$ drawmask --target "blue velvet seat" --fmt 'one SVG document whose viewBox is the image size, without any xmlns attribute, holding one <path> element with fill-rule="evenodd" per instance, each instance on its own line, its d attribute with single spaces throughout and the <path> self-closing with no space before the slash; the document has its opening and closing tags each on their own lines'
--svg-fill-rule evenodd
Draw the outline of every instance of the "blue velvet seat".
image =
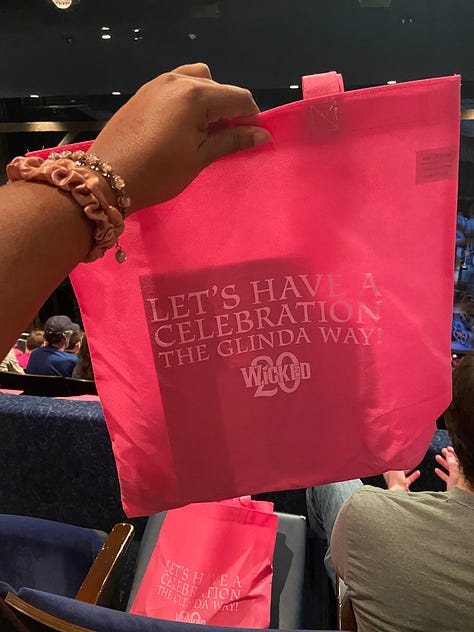
<svg viewBox="0 0 474 632">
<path fill-rule="evenodd" d="M 48 521 L 14 516 L 0 517 L 0 536 L 6 535 L 2 542 L 4 552 L 0 547 L 0 554 L 6 553 L 6 563 L 0 563 L 0 579 L 10 584 L 0 584 L 0 591 L 4 596 L 8 591 L 20 596 L 33 595 L 50 603 L 60 603 L 74 610 L 72 603 L 54 600 L 58 597 L 74 597 L 78 600 L 94 603 L 86 595 L 83 585 L 79 594 L 75 596 L 103 540 L 95 532 Z M 300 628 L 301 620 L 306 534 L 306 518 L 278 513 L 278 530 L 273 562 L 274 570 L 271 622 L 274 628 Z M 134 589 L 130 598 L 130 604 L 141 581 L 146 566 L 159 534 L 164 514 L 160 514 L 149 522 L 139 558 L 140 563 L 136 573 Z M 66 612 L 59 612 L 56 616 L 74 622 Z M 95 620 L 91 627 L 89 621 L 80 623 L 80 625 L 97 629 Z M 109 614 L 100 615 L 107 621 L 104 629 L 109 629 Z M 131 628 L 122 628 L 135 630 L 136 618 L 131 618 Z M 29 592 L 21 587 L 40 590 Z M 43 595 L 47 593 L 51 593 L 48 598 Z"/>
<path fill-rule="evenodd" d="M 155 619 L 112 610 L 80 602 L 63 597 L 25 588 L 20 591 L 18 595 L 23 601 L 40 610 L 73 624 L 87 628 L 96 632 L 237 632 L 243 630 L 250 632 L 251 629 L 218 627 L 177 622 Z M 14 607 L 14 601 L 10 602 L 7 597 L 7 603 Z"/>
<path fill-rule="evenodd" d="M 83 581 L 105 541 L 107 535 L 92 530 L 37 518 L 0 514 L 0 580 L 17 591 L 23 587 L 28 587 L 68 597 L 75 597 L 79 590 Z"/>
</svg>

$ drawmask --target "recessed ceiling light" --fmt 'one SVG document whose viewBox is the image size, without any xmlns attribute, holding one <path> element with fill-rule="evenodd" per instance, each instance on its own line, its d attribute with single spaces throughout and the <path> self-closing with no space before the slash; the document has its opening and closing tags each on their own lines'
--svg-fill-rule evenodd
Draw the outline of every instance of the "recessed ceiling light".
<svg viewBox="0 0 474 632">
<path fill-rule="evenodd" d="M 387 84 L 392 85 L 390 84 L 395 84 L 398 82 L 395 80 L 391 80 L 387 81 Z"/>
<path fill-rule="evenodd" d="M 59 9 L 65 10 L 66 9 L 70 8 L 72 4 L 72 0 L 52 0 L 53 4 Z"/>
<path fill-rule="evenodd" d="M 101 35 L 101 37 L 103 40 L 107 40 L 111 39 L 111 35 L 106 33 L 106 34 Z"/>
<path fill-rule="evenodd" d="M 291 89 L 299 89 L 299 85 L 297 84 L 292 84 L 288 87 Z"/>
<path fill-rule="evenodd" d="M 189 33 L 188 36 L 190 40 L 194 40 L 197 39 L 197 35 L 194 33 Z"/>
<path fill-rule="evenodd" d="M 40 95 L 36 94 L 30 94 L 30 96 L 29 94 L 30 98 L 40 98 Z"/>
<path fill-rule="evenodd" d="M 121 92 L 119 91 L 112 91 L 112 93 L 111 94 L 115 96 L 117 96 L 121 95 Z"/>
<path fill-rule="evenodd" d="M 363 8 L 389 8 L 391 5 L 391 0 L 359 0 L 359 5 Z"/>
<path fill-rule="evenodd" d="M 134 33 L 138 33 L 142 30 L 139 28 L 134 28 L 133 31 Z"/>
<path fill-rule="evenodd" d="M 104 26 L 102 26 L 101 29 L 101 31 L 110 31 L 110 27 Z"/>
</svg>

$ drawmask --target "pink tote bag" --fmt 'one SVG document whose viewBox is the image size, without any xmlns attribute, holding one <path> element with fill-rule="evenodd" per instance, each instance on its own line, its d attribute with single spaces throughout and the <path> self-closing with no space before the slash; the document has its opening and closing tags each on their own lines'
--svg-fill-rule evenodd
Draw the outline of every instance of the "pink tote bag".
<svg viewBox="0 0 474 632">
<path fill-rule="evenodd" d="M 330 73 L 303 79 L 304 100 L 263 113 L 259 119 L 274 139 L 269 145 L 227 157 L 208 167 L 175 200 L 131 215 L 121 242 L 129 261 L 118 266 L 112 252 L 93 264 L 78 266 L 71 276 L 87 331 L 99 391 L 116 458 L 125 510 L 130 516 L 145 515 L 189 503 L 306 486 L 413 467 L 422 459 L 435 427 L 434 423 L 451 398 L 450 344 L 459 126 L 459 76 L 440 78 L 343 93 L 341 76 Z"/>
<path fill-rule="evenodd" d="M 272 566 L 278 521 L 271 504 L 244 497 L 221 502 L 192 504 L 167 513 L 155 547 L 131 609 L 132 613 L 169 620 L 220 626 L 256 628 L 269 628 L 272 581 Z"/>
</svg>

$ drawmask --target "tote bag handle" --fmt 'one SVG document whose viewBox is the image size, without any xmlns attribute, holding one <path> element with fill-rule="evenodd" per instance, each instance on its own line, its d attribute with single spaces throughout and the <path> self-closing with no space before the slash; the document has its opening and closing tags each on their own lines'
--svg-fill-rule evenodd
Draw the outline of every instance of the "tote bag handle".
<svg viewBox="0 0 474 632">
<path fill-rule="evenodd" d="M 302 81 L 303 98 L 308 99 L 340 93 L 344 92 L 344 87 L 342 75 L 334 71 L 325 73 L 303 76 Z"/>
</svg>

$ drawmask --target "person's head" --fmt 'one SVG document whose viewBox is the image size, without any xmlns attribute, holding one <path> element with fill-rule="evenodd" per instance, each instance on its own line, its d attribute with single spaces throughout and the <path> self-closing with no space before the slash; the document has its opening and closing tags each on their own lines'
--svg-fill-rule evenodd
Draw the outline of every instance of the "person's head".
<svg viewBox="0 0 474 632">
<path fill-rule="evenodd" d="M 57 347 L 61 349 L 65 349 L 68 346 L 70 337 L 74 331 L 78 331 L 80 326 L 72 322 L 68 316 L 60 315 L 51 317 L 47 320 L 44 326 L 44 338 L 48 345 Z"/>
<path fill-rule="evenodd" d="M 75 371 L 74 376 L 80 379 L 90 380 L 94 381 L 94 376 L 92 364 L 88 345 L 86 336 L 84 334 L 82 341 L 78 354 L 79 361 L 77 367 L 77 371 Z"/>
<path fill-rule="evenodd" d="M 474 492 L 474 354 L 464 357 L 453 372 L 453 399 L 445 414 L 446 426 L 452 441 L 454 449 L 459 460 L 463 476 Z"/>
<path fill-rule="evenodd" d="M 29 335 L 26 340 L 26 348 L 27 352 L 30 352 L 37 348 L 43 346 L 44 342 L 44 330 L 33 330 Z"/>
<path fill-rule="evenodd" d="M 68 352 L 77 354 L 79 352 L 84 334 L 82 330 L 79 329 L 72 332 L 70 336 L 69 343 L 65 350 Z"/>
</svg>

